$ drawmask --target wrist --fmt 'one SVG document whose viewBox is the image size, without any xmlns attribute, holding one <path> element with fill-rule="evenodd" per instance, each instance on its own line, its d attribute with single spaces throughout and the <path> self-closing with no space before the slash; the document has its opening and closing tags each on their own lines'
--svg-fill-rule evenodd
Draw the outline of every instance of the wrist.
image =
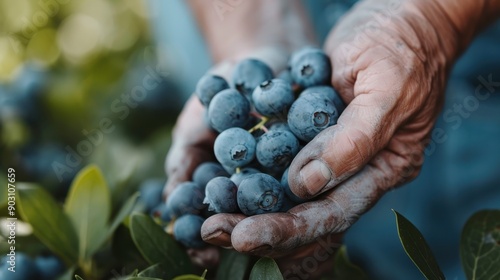
<svg viewBox="0 0 500 280">
<path fill-rule="evenodd" d="M 442 38 L 441 40 L 449 42 L 446 51 L 448 56 L 455 59 L 465 50 L 473 39 L 475 35 L 500 16 L 500 1 L 496 0 L 465 0 L 461 1 L 451 0 L 428 0 L 424 1 L 418 0 L 407 0 L 408 4 L 416 7 L 422 16 L 428 19 Z"/>
<path fill-rule="evenodd" d="M 192 1 L 188 2 L 209 47 L 215 63 L 227 60 L 232 60 L 246 56 L 256 50 L 269 47 L 285 50 L 289 52 L 315 41 L 310 23 L 300 0 L 284 0 L 266 1 L 262 0 L 242 1 L 231 1 L 237 3 L 235 7 L 229 7 L 221 13 L 220 6 L 215 5 L 213 1 Z"/>
</svg>

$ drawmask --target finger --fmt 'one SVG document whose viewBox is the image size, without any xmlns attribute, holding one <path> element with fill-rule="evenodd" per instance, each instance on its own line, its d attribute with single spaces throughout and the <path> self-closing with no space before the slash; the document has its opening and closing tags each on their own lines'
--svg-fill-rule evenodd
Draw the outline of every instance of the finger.
<svg viewBox="0 0 500 280">
<path fill-rule="evenodd" d="M 242 214 L 218 214 L 208 218 L 204 223 L 201 230 L 201 235 L 204 241 L 214 245 L 220 246 L 226 248 L 232 248 L 231 241 L 231 234 L 235 226 L 241 221 L 247 217 Z"/>
<path fill-rule="evenodd" d="M 351 226 L 358 218 L 362 214 L 368 210 L 382 194 L 392 186 L 396 185 L 399 179 L 397 175 L 402 174 L 406 167 L 406 161 L 398 155 L 385 150 L 360 172 L 317 200 L 298 205 L 286 213 L 276 213 L 253 216 L 245 219 L 235 226 L 232 232 L 231 239 L 233 247 L 240 252 L 251 252 L 255 254 L 265 254 L 284 252 L 305 244 L 315 241 L 322 242 L 327 246 L 333 241 L 328 238 L 319 241 L 318 237 L 326 236 L 330 234 L 343 232 Z"/>
<path fill-rule="evenodd" d="M 194 147 L 185 147 L 171 150 L 167 158 L 168 165 L 173 167 L 169 169 L 168 179 L 164 189 L 164 196 L 168 196 L 175 188 L 178 184 L 184 182 L 192 180 L 192 175 L 195 169 L 202 163 L 208 161 L 213 158 L 213 155 L 204 148 Z"/>
<path fill-rule="evenodd" d="M 388 112 L 384 109 L 375 105 L 367 107 L 362 104 L 377 104 L 373 97 L 366 95 L 355 101 L 348 106 L 340 118 L 338 124 L 323 131 L 304 147 L 294 159 L 289 169 L 289 185 L 293 193 L 302 198 L 310 198 L 331 189 L 355 173 L 363 166 L 381 149 L 385 146 L 394 129 L 387 123 L 386 116 Z"/>
<path fill-rule="evenodd" d="M 342 234 L 337 234 L 323 237 L 320 239 L 326 242 L 318 242 L 299 247 L 283 257 L 275 256 L 271 254 L 267 256 L 276 258 L 276 261 L 285 279 L 323 279 L 322 276 L 331 275 L 331 273 L 334 268 L 332 265 L 337 249 L 341 247 Z M 328 247 L 324 245 L 329 244 Z"/>
<path fill-rule="evenodd" d="M 176 186 L 179 183 L 190 180 L 194 169 L 201 163 L 209 160 L 213 158 L 213 143 L 216 136 L 214 132 L 207 126 L 203 120 L 204 108 L 196 96 L 192 96 L 187 102 L 183 110 L 178 119 L 172 134 L 173 142 L 165 161 L 165 169 L 168 179 L 163 194 L 165 199 Z"/>
<path fill-rule="evenodd" d="M 371 64 L 363 61 L 368 60 L 364 55 L 359 60 L 359 67 L 366 66 L 370 69 L 360 71 L 353 86 L 354 97 L 339 118 L 337 124 L 324 130 L 302 149 L 292 163 L 290 168 L 289 177 L 290 189 L 298 196 L 304 198 L 310 198 L 331 189 L 358 171 L 389 142 L 395 131 L 403 122 L 409 118 L 417 106 L 412 104 L 410 99 L 407 95 L 417 94 L 418 89 L 407 84 L 408 78 L 398 63 L 387 59 L 382 59 Z M 383 56 L 381 50 L 370 51 L 367 55 Z"/>
<path fill-rule="evenodd" d="M 207 247 L 200 249 L 188 249 L 187 251 L 188 255 L 193 263 L 200 267 L 207 269 L 214 268 L 218 265 L 220 256 L 220 252 L 219 252 L 218 248 L 217 248 L 213 246 L 207 246 Z"/>
</svg>

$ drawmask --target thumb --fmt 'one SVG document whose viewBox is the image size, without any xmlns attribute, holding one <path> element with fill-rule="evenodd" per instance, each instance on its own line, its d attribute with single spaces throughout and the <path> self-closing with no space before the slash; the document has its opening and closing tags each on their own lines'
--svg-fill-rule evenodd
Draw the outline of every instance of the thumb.
<svg viewBox="0 0 500 280">
<path fill-rule="evenodd" d="M 289 176 L 289 184 L 293 193 L 302 198 L 310 198 L 331 189 L 360 170 L 370 159 L 388 143 L 395 130 L 395 124 L 390 119 L 390 113 L 393 109 L 386 97 L 382 94 L 376 93 L 360 94 L 350 103 L 340 117 L 337 124 L 324 130 L 305 146 L 294 159 L 290 167 Z"/>
</svg>

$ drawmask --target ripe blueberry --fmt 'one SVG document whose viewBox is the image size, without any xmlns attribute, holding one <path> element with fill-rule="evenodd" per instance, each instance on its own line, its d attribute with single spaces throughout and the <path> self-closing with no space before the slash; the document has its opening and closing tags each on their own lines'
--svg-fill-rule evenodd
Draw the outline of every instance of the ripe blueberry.
<svg viewBox="0 0 500 280">
<path fill-rule="evenodd" d="M 306 89 L 302 92 L 300 96 L 315 95 L 323 95 L 325 96 L 334 103 L 336 109 L 338 110 L 339 114 L 341 114 L 343 110 L 344 110 L 346 106 L 345 104 L 338 93 L 332 87 L 328 86 L 314 86 L 316 87 L 311 87 Z"/>
<path fill-rule="evenodd" d="M 35 258 L 35 264 L 39 272 L 40 279 L 45 280 L 49 280 L 56 279 L 58 275 L 59 275 L 63 272 L 65 267 L 63 262 L 55 256 L 51 255 L 45 256 L 39 256 Z"/>
<path fill-rule="evenodd" d="M 3 257 L 0 261 L 1 261 L 0 266 L 0 279 L 19 280 L 36 279 L 40 273 L 36 265 L 32 259 L 24 253 L 20 252 L 16 252 L 15 261 L 15 272 L 8 271 L 9 263 L 8 265 L 9 257 L 7 256 Z"/>
<path fill-rule="evenodd" d="M 201 164 L 195 169 L 195 170 L 193 174 L 193 182 L 197 183 L 200 186 L 204 188 L 211 179 L 221 176 L 228 177 L 230 176 L 228 172 L 218 163 L 214 162 L 205 162 Z"/>
<path fill-rule="evenodd" d="M 324 95 L 301 95 L 292 105 L 288 114 L 288 123 L 291 130 L 300 140 L 308 142 L 312 140 L 315 136 L 328 127 L 336 124 L 339 116 L 339 112 L 332 101 Z"/>
<path fill-rule="evenodd" d="M 268 174 L 260 173 L 256 174 L 253 174 L 244 179 L 239 186 L 237 196 L 238 206 L 243 213 L 248 216 L 267 213 L 278 212 L 281 208 L 283 203 L 284 193 L 282 186 L 277 180 Z"/>
<path fill-rule="evenodd" d="M 169 215 L 171 219 L 181 216 L 185 214 L 198 214 L 205 207 L 203 204 L 204 196 L 205 196 L 203 188 L 197 184 L 193 182 L 185 182 L 178 185 L 167 198 L 165 212 Z"/>
<path fill-rule="evenodd" d="M 174 221 L 173 232 L 174 238 L 183 245 L 188 248 L 203 248 L 206 244 L 201 237 L 201 229 L 204 219 L 198 215 L 186 214 Z"/>
<path fill-rule="evenodd" d="M 252 161 L 255 156 L 255 152 L 256 142 L 253 136 L 247 131 L 240 128 L 229 128 L 218 135 L 214 143 L 214 152 L 217 159 L 222 165 L 230 169 L 234 169 L 238 167 L 242 167 Z"/>
<path fill-rule="evenodd" d="M 208 117 L 212 128 L 219 132 L 221 132 L 232 127 L 245 127 L 250 118 L 250 102 L 242 95 L 233 89 L 227 89 L 216 94 L 210 103 L 208 109 Z"/>
<path fill-rule="evenodd" d="M 141 184 L 139 188 L 140 194 L 140 201 L 142 201 L 146 208 L 146 212 L 151 213 L 154 208 L 161 204 L 163 188 L 165 184 L 165 180 L 161 179 L 152 179 L 145 181 Z"/>
<path fill-rule="evenodd" d="M 256 147 L 256 156 L 259 163 L 266 168 L 272 168 L 284 170 L 290 163 L 298 152 L 299 150 L 299 142 L 292 132 L 284 130 L 273 130 L 266 133 L 260 137 Z"/>
<path fill-rule="evenodd" d="M 243 94 L 251 101 L 251 95 L 254 89 L 264 81 L 269 80 L 273 78 L 273 74 L 271 69 L 263 62 L 259 60 L 255 59 L 245 59 L 240 62 L 235 68 L 233 75 L 233 83 L 235 87 L 239 92 Z"/>
<path fill-rule="evenodd" d="M 232 213 L 238 211 L 237 201 L 236 199 L 237 187 L 233 181 L 226 177 L 216 177 L 209 181 L 206 187 L 205 192 L 206 196 L 204 202 L 204 203 L 209 205 L 207 210 L 213 211 L 217 213 Z"/>
<path fill-rule="evenodd" d="M 229 85 L 225 79 L 219 76 L 210 74 L 206 74 L 198 81 L 195 92 L 199 99 L 202 104 L 206 107 L 208 107 L 210 102 L 216 94 L 224 90 L 229 88 Z"/>
<path fill-rule="evenodd" d="M 286 113 L 294 101 L 295 99 L 294 95 L 291 88 L 291 85 L 285 81 L 280 79 L 274 79 L 272 80 L 268 80 L 262 83 L 253 91 L 252 98 L 255 109 L 261 114 L 269 117 L 286 115 Z"/>
<path fill-rule="evenodd" d="M 244 179 L 249 175 L 259 173 L 261 173 L 262 172 L 254 168 L 249 167 L 245 167 L 240 170 L 240 172 L 235 173 L 231 175 L 230 179 L 237 185 L 235 186 L 239 186 L 239 185 L 243 179 Z"/>
<path fill-rule="evenodd" d="M 293 54 L 292 56 L 290 65 L 291 69 L 291 74 L 295 83 L 305 88 L 318 85 L 325 85 L 329 83 L 332 71 L 330 59 L 328 57 L 322 50 L 314 48 L 305 48 Z"/>
</svg>

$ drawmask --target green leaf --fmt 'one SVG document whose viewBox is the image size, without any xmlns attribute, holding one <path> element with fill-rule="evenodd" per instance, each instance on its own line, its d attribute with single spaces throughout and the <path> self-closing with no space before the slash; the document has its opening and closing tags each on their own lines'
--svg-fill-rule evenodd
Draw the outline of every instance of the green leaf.
<svg viewBox="0 0 500 280">
<path fill-rule="evenodd" d="M 500 278 L 500 210 L 483 210 L 472 215 L 465 224 L 461 237 L 460 252 L 462 263 L 467 279 L 477 280 L 484 279 L 496 279 Z"/>
<path fill-rule="evenodd" d="M 21 217 L 32 226 L 33 232 L 39 239 L 43 243 L 53 252 L 59 256 L 68 265 L 72 265 L 76 263 L 78 258 L 78 239 L 74 228 L 69 218 L 49 194 L 43 189 L 32 184 L 25 184 L 19 183 L 17 189 L 18 201 Z"/>
<path fill-rule="evenodd" d="M 155 277 L 163 279 L 167 279 L 168 275 L 166 268 L 161 264 L 159 263 L 154 265 L 153 265 L 145 269 L 138 274 L 138 276 L 143 277 Z"/>
<path fill-rule="evenodd" d="M 145 260 L 140 252 L 135 245 L 132 239 L 130 229 L 124 226 L 125 225 L 120 225 L 114 233 L 112 237 L 111 250 L 112 253 L 116 262 L 120 263 L 121 266 L 126 267 L 137 267 L 144 268 L 149 266 L 149 263 Z"/>
<path fill-rule="evenodd" d="M 185 275 L 181 275 L 174 278 L 172 279 L 175 280 L 205 280 L 205 278 L 197 275 L 191 274 L 187 274 Z"/>
<path fill-rule="evenodd" d="M 250 256 L 246 255 L 233 250 L 223 250 L 222 255 L 216 276 L 216 280 L 241 280 L 245 279 L 246 274 L 249 267 L 250 261 Z"/>
<path fill-rule="evenodd" d="M 75 275 L 75 279 L 78 280 L 85 280 L 83 278 L 78 275 Z"/>
<path fill-rule="evenodd" d="M 393 209 L 394 214 L 395 212 L 398 234 L 401 242 L 406 253 L 421 272 L 427 279 L 445 279 L 444 275 L 439 266 L 429 246 L 420 232 L 410 221 Z"/>
<path fill-rule="evenodd" d="M 108 237 L 108 223 L 110 216 L 110 195 L 108 187 L 102 174 L 98 167 L 94 165 L 89 165 L 79 172 L 72 183 L 65 205 L 65 210 L 71 219 L 79 237 L 79 255 L 80 261 L 89 259 L 101 246 Z"/>
<path fill-rule="evenodd" d="M 151 265 L 161 263 L 172 270 L 168 271 L 169 276 L 172 277 L 191 272 L 191 262 L 185 251 L 179 246 L 173 238 L 169 235 L 147 215 L 136 213 L 131 216 L 130 224 L 131 236 L 136 246 L 144 257 Z"/>
<path fill-rule="evenodd" d="M 368 279 L 367 275 L 363 272 L 361 268 L 351 263 L 349 259 L 347 254 L 347 250 L 345 244 L 339 248 L 336 254 L 334 260 L 334 267 L 333 271 L 335 276 L 334 279 L 343 280 L 361 280 Z"/>
<path fill-rule="evenodd" d="M 74 273 L 75 269 L 76 268 L 72 267 L 68 269 L 62 274 L 57 277 L 57 280 L 73 280 L 74 278 Z"/>
<path fill-rule="evenodd" d="M 283 280 L 283 277 L 276 263 L 273 259 L 266 257 L 259 259 L 253 267 L 251 271 L 249 279 L 252 280 Z"/>
<path fill-rule="evenodd" d="M 125 219 L 132 211 L 136 203 L 139 196 L 139 192 L 137 192 L 131 196 L 125 203 L 122 207 L 119 212 L 114 219 L 109 229 L 108 235 L 110 236 L 116 229 Z"/>
</svg>

